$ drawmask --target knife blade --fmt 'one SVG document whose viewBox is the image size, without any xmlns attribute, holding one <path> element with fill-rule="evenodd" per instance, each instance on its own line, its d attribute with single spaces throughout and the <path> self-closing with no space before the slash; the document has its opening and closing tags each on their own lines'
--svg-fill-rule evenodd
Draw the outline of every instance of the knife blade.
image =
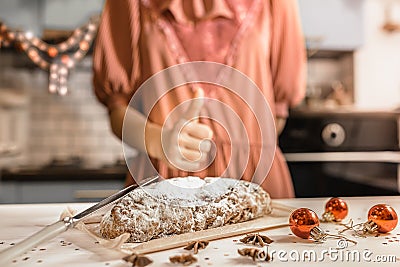
<svg viewBox="0 0 400 267">
<path fill-rule="evenodd" d="M 78 222 L 102 208 L 113 203 L 133 190 L 141 186 L 147 185 L 158 180 L 160 176 L 153 176 L 143 180 L 138 184 L 131 185 L 104 199 L 96 204 L 81 212 L 72 217 L 67 217 L 54 223 L 44 227 L 43 229 L 39 231 L 13 246 L 4 250 L 0 252 L 0 266 L 3 266 L 8 263 L 13 259 L 18 256 L 28 251 L 34 247 L 40 244 L 53 238 L 69 229 L 74 227 Z"/>
</svg>

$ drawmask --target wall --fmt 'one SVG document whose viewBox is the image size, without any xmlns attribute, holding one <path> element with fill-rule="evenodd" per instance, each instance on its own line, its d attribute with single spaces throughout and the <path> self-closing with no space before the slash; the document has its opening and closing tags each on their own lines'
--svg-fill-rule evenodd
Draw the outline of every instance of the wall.
<svg viewBox="0 0 400 267">
<path fill-rule="evenodd" d="M 13 69 L 0 64 L 0 73 L 3 77 L 3 81 L 0 85 L 0 90 L 4 90 L 5 84 L 4 80 L 12 80 L 6 87 L 15 87 L 14 89 L 24 92 L 28 98 L 27 114 L 28 118 L 26 125 L 19 128 L 26 134 L 26 145 L 21 156 L 9 158 L 0 158 L 0 168 L 10 166 L 14 167 L 23 165 L 34 166 L 40 166 L 48 164 L 54 159 L 63 160 L 68 159 L 73 156 L 82 158 L 87 166 L 94 167 L 100 167 L 105 164 L 111 164 L 123 158 L 121 143 L 111 132 L 108 121 L 108 115 L 106 110 L 97 100 L 93 93 L 91 81 L 91 58 L 87 57 L 70 76 L 68 85 L 70 92 L 67 96 L 63 96 L 49 94 L 47 90 L 48 78 L 48 73 L 38 69 L 17 68 Z M 0 52 L 0 62 L 3 57 Z"/>
<path fill-rule="evenodd" d="M 385 8 L 386 5 L 392 3 L 391 11 L 393 20 L 400 23 L 400 1 L 394 0 L 366 0 L 365 11 L 365 43 L 355 54 L 354 62 L 355 66 L 355 103 L 357 107 L 371 109 L 369 108 L 388 109 L 394 108 L 400 106 L 400 32 L 392 33 L 387 33 L 382 30 L 382 26 L 384 22 Z"/>
</svg>

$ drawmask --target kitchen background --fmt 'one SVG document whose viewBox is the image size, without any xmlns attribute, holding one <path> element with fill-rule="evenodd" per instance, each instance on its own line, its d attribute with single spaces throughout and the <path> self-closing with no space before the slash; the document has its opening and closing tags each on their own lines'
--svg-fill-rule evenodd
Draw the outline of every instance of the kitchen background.
<svg viewBox="0 0 400 267">
<path fill-rule="evenodd" d="M 351 152 L 358 151 L 391 152 L 399 150 L 396 107 L 400 107 L 400 26 L 400 0 L 298 0 L 308 51 L 308 78 L 306 99 L 300 108 L 293 111 L 280 141 L 287 156 L 294 179 L 298 196 L 313 196 L 336 193 L 330 186 L 340 180 L 347 189 L 346 195 L 384 194 L 398 194 L 398 172 L 397 155 L 390 154 L 388 159 L 365 162 L 364 158 L 350 163 L 343 159 L 324 162 L 303 159 L 299 152 Z M 35 66 L 23 52 L 8 48 L 0 48 L 0 166 L 1 172 L 0 203 L 31 202 L 64 202 L 96 200 L 123 186 L 126 171 L 120 141 L 111 133 L 105 108 L 99 104 L 92 91 L 91 80 L 91 53 L 73 70 L 68 79 L 69 94 L 62 96 L 48 93 L 48 73 Z M 101 12 L 103 0 L 0 0 L 0 18 L 10 27 L 31 32 L 35 35 L 43 37 L 52 30 L 70 31 L 83 24 L 93 15 Z M 351 174 L 360 169 L 369 170 L 369 182 L 339 179 L 329 171 L 338 168 Z M 318 141 L 314 148 L 300 148 L 295 145 L 311 138 Z M 367 131 L 369 137 L 354 134 L 355 121 L 361 125 L 357 132 Z M 341 126 L 348 135 L 340 144 Z M 321 134 L 325 128 L 328 133 L 328 144 Z M 385 139 L 390 144 L 373 143 L 377 139 Z M 307 131 L 321 127 L 321 131 L 315 134 Z M 342 146 L 350 141 L 359 145 Z M 302 187 L 304 181 L 314 186 Z M 368 148 L 362 144 L 375 144 Z M 378 121 L 372 127 L 370 121 Z M 304 125 L 313 125 L 305 130 Z M 326 126 L 337 123 L 337 127 Z M 339 187 L 338 193 L 344 193 Z"/>
</svg>

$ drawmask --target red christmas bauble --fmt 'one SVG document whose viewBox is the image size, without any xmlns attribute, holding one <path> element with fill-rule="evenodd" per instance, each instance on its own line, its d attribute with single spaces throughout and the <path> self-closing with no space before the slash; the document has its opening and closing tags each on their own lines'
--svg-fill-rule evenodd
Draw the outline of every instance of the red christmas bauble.
<svg viewBox="0 0 400 267">
<path fill-rule="evenodd" d="M 378 204 L 372 207 L 371 207 L 368 213 L 368 220 L 370 220 L 374 222 L 378 227 L 377 231 L 381 233 L 385 233 L 389 232 L 394 229 L 397 225 L 398 221 L 398 217 L 396 211 L 390 206 L 386 204 Z"/>
<path fill-rule="evenodd" d="M 326 203 L 325 208 L 325 212 L 327 213 L 331 213 L 333 216 L 335 221 L 340 221 L 344 219 L 347 216 L 348 212 L 348 207 L 345 201 L 340 198 L 335 197 L 333 198 L 332 198 Z"/>
<path fill-rule="evenodd" d="M 293 211 L 289 218 L 289 225 L 291 230 L 295 235 L 304 239 L 308 239 L 310 237 L 310 233 L 313 228 L 317 227 L 320 223 L 317 214 L 313 211 L 307 208 L 300 208 L 294 211 Z"/>
</svg>

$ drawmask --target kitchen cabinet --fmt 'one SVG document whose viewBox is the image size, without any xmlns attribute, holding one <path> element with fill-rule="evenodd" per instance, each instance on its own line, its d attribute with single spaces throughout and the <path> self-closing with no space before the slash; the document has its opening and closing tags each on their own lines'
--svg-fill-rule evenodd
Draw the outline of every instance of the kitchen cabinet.
<svg viewBox="0 0 400 267">
<path fill-rule="evenodd" d="M 0 0 L 0 19 L 4 21 L 10 28 L 17 28 L 26 31 L 31 31 L 36 35 L 41 36 L 44 29 L 50 29 L 73 30 L 86 22 L 92 15 L 100 14 L 105 0 L 88 0 L 84 1 L 78 0 L 18 0 L 11 1 L 7 0 Z"/>
<path fill-rule="evenodd" d="M 351 51 L 360 47 L 363 43 L 363 12 L 365 0 L 298 0 L 302 25 L 306 40 L 307 48 L 315 50 Z"/>
<path fill-rule="evenodd" d="M 103 5 L 104 0 L 88 0 L 84 1 L 80 0 L 44 0 L 45 14 L 43 24 L 45 28 L 70 29 L 74 29 L 79 26 L 87 22 L 90 17 L 94 15 L 98 15 L 101 13 Z"/>
<path fill-rule="evenodd" d="M 12 181 L 2 182 L 0 185 L 0 204 L 11 203 L 50 203 L 97 202 L 107 197 L 116 191 L 121 189 L 125 186 L 123 181 L 117 181 L 113 180 L 109 181 L 57 181 L 53 181 Z"/>
<path fill-rule="evenodd" d="M 39 33 L 40 27 L 40 16 L 42 15 L 38 1 L 26 0 L 13 1 L 5 0 L 0 0 L 0 20 L 4 21 L 9 27 L 17 28 L 23 30 L 29 30 L 35 33 L 35 34 Z"/>
<path fill-rule="evenodd" d="M 125 182 L 121 181 L 70 181 L 56 181 L 52 182 L 46 181 L 25 181 L 23 182 L 2 182 L 0 186 L 0 203 L 48 203 L 53 202 L 57 203 L 74 202 L 96 202 L 101 200 L 110 195 L 114 192 L 123 188 Z"/>
<path fill-rule="evenodd" d="M 9 203 L 18 203 L 17 187 L 16 183 L 1 182 L 0 185 L 0 204 Z"/>
<path fill-rule="evenodd" d="M 53 202 L 57 203 L 74 202 L 96 202 L 101 200 L 124 187 L 127 170 L 126 166 L 119 166 L 115 165 L 96 169 L 63 167 L 34 168 L 30 169 L 29 168 L 2 170 L 0 182 L 0 204 L 9 203 L 49 203 Z"/>
<path fill-rule="evenodd" d="M 302 24 L 305 35 L 308 48 L 312 49 L 331 50 L 343 50 L 347 51 L 357 49 L 363 42 L 363 8 L 365 0 L 298 0 Z M 10 27 L 19 28 L 23 30 L 30 30 L 35 34 L 40 36 L 45 28 L 60 29 L 70 30 L 75 28 L 86 22 L 90 16 L 100 13 L 104 4 L 104 0 L 89 0 L 85 1 L 77 0 L 22 0 L 16 1 L 0 0 L 0 18 L 6 22 Z"/>
</svg>

